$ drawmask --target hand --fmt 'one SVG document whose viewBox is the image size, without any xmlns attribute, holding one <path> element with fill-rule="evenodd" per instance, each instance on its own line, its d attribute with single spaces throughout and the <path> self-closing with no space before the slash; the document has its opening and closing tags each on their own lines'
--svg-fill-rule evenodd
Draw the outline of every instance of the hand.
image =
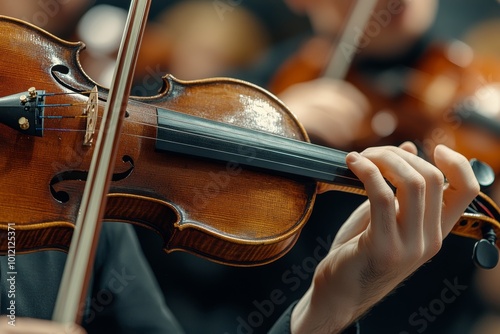
<svg viewBox="0 0 500 334">
<path fill-rule="evenodd" d="M 322 78 L 290 86 L 278 96 L 297 117 L 313 141 L 317 141 L 325 145 L 340 149 L 346 150 L 350 148 L 353 142 L 357 138 L 362 125 L 368 115 L 370 108 L 367 98 L 354 86 L 344 81 Z"/>
<path fill-rule="evenodd" d="M 317 267 L 311 287 L 293 310 L 291 325 L 293 333 L 337 333 L 358 318 L 440 250 L 443 238 L 449 233 L 467 206 L 479 192 L 479 187 L 468 161 L 461 155 L 442 145 L 435 147 L 434 160 L 437 168 L 414 155 L 416 149 L 413 144 L 405 143 L 401 148 L 393 147 L 370 148 L 359 154 L 353 152 L 346 156 L 348 166 L 364 184 L 369 199 L 355 211 L 340 229 L 327 256 Z M 386 179 L 397 188 L 396 195 L 388 185 Z M 449 182 L 445 186 L 443 172 Z"/>
<path fill-rule="evenodd" d="M 29 318 L 16 318 L 15 326 L 9 325 L 6 320 L 0 322 L 0 333 L 7 334 L 87 334 L 80 326 L 76 325 L 66 325 L 46 320 L 35 319 Z"/>
</svg>

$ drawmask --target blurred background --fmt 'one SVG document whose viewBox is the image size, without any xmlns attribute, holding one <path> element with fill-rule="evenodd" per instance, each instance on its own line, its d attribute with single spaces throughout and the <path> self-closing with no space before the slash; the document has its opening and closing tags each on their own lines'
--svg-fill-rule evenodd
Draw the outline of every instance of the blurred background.
<svg viewBox="0 0 500 334">
<path fill-rule="evenodd" d="M 292 10 L 285 2 L 276 0 L 218 1 L 213 0 L 153 1 L 138 63 L 132 95 L 147 96 L 156 94 L 162 87 L 161 77 L 168 73 L 185 80 L 224 76 L 240 78 L 267 88 L 272 77 L 288 56 L 295 54 L 300 40 L 313 34 L 313 28 L 307 16 Z M 188 333 L 265 333 L 292 301 L 298 299 L 309 285 L 315 265 L 326 252 L 340 225 L 363 199 L 354 195 L 330 193 L 319 196 L 316 206 L 295 247 L 284 257 L 266 266 L 250 268 L 227 267 L 181 252 L 166 254 L 162 252 L 162 240 L 151 232 L 136 228 L 140 241 L 168 304 Z M 470 258 L 475 241 L 451 235 L 446 240 L 441 253 L 361 320 L 362 333 L 458 333 L 489 334 L 500 333 L 500 274 L 498 270 L 486 271 L 475 268 Z M 110 84 L 116 55 L 129 5 L 128 1 L 79 0 L 25 1 L 4 0 L 0 5 L 0 13 L 29 21 L 66 40 L 84 42 L 87 47 L 81 54 L 82 67 L 91 78 L 105 87 Z M 471 48 L 454 51 L 461 56 L 471 50 L 480 57 L 500 58 L 500 43 L 498 37 L 500 26 L 500 4 L 493 0 L 440 0 L 435 20 L 425 36 L 434 43 L 450 43 L 455 40 L 465 41 Z M 270 308 L 264 307 L 276 291 L 281 291 L 286 300 L 280 304 L 272 303 Z M 494 145 L 486 152 L 500 157 L 498 130 L 492 134 Z M 489 81 L 495 81 L 498 63 L 493 60 L 494 67 L 481 74 Z M 472 137 L 489 130 L 479 129 Z M 102 323 L 102 331 L 106 332 L 106 324 Z"/>
</svg>

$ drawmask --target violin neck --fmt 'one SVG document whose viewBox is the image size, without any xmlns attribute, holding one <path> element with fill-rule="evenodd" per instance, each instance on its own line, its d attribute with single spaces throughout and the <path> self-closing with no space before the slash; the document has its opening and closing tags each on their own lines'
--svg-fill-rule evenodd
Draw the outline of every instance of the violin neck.
<svg viewBox="0 0 500 334">
<path fill-rule="evenodd" d="M 160 108 L 157 108 L 158 120 L 158 131 L 156 143 L 156 150 L 174 152 L 223 161 L 232 164 L 249 166 L 287 174 L 292 176 L 310 178 L 316 181 L 323 182 L 340 186 L 347 191 L 352 188 L 354 192 L 360 189 L 364 189 L 362 183 L 347 167 L 345 161 L 346 153 L 341 151 L 261 131 L 254 130 L 209 120 Z"/>
</svg>

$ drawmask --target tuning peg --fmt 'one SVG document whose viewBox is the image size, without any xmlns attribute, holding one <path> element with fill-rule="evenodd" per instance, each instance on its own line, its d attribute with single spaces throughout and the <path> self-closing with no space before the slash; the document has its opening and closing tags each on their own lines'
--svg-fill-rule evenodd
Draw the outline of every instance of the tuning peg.
<svg viewBox="0 0 500 334">
<path fill-rule="evenodd" d="M 492 168 L 487 164 L 474 158 L 469 161 L 474 173 L 477 180 L 483 192 L 485 188 L 487 188 L 494 183 L 495 178 L 495 174 Z"/>
<path fill-rule="evenodd" d="M 480 267 L 484 269 L 490 269 L 494 268 L 497 264 L 499 259 L 499 252 L 495 245 L 496 240 L 497 238 L 493 228 L 490 227 L 484 234 L 484 238 L 480 240 L 475 244 L 472 257 L 475 264 Z"/>
</svg>

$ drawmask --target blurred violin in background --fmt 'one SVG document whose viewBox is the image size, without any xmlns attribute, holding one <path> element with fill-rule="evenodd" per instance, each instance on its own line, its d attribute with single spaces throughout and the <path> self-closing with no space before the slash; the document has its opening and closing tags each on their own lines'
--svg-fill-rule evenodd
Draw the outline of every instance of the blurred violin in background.
<svg viewBox="0 0 500 334">
<path fill-rule="evenodd" d="M 354 57 L 358 51 L 346 49 L 346 43 L 340 39 L 321 35 L 316 35 L 305 41 L 296 53 L 289 57 L 276 72 L 269 86 L 270 91 L 279 95 L 292 85 L 323 77 L 344 80 L 352 84 L 366 96 L 370 106 L 370 111 L 354 134 L 351 148 L 357 150 L 376 145 L 398 144 L 406 140 L 414 141 L 427 157 L 437 144 L 444 144 L 460 152 L 469 158 L 475 157 L 490 164 L 496 173 L 500 173 L 500 155 L 496 153 L 500 146 L 500 93 L 498 84 L 500 80 L 500 67 L 497 57 L 476 52 L 464 42 L 456 40 L 445 43 L 434 42 L 424 46 L 423 50 L 411 49 L 412 64 L 398 64 L 385 70 L 384 65 L 392 60 L 379 61 L 382 71 L 364 67 L 364 58 L 353 57 L 352 62 L 347 64 L 345 72 L 341 77 L 332 75 L 327 71 L 335 57 L 346 58 L 346 52 L 352 52 Z M 351 41 L 358 37 L 349 39 L 351 48 L 355 47 Z"/>
<path fill-rule="evenodd" d="M 262 24 L 253 13 L 241 6 L 223 19 L 219 17 L 210 2 L 195 0 L 177 2 L 166 7 L 152 19 L 148 23 L 140 49 L 132 94 L 138 96 L 146 96 L 156 94 L 163 84 L 158 78 L 167 73 L 186 80 L 190 80 L 220 76 L 224 73 L 253 64 L 269 44 L 270 37 Z M 109 86 L 118 48 L 126 17 L 126 11 L 118 7 L 102 4 L 90 8 L 78 22 L 73 39 L 83 41 L 87 46 L 87 52 L 82 53 L 80 57 L 83 68 L 89 76 L 104 86 Z M 106 34 L 99 33 L 106 30 Z"/>
</svg>

